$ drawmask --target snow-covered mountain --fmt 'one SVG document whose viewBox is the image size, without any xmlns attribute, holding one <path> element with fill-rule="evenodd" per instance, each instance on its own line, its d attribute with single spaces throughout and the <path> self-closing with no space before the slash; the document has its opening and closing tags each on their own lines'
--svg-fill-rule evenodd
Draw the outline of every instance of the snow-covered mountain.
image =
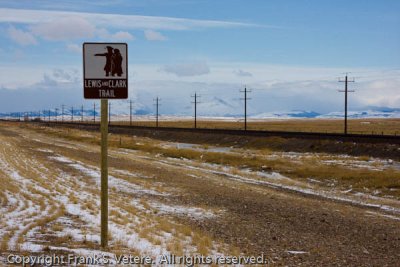
<svg viewBox="0 0 400 267">
<path fill-rule="evenodd" d="M 400 108 L 375 107 L 368 107 L 367 109 L 359 111 L 349 111 L 348 113 L 348 117 L 351 118 L 400 118 Z M 340 118 L 344 117 L 344 112 L 331 112 L 331 113 L 319 115 L 318 118 Z"/>
<path fill-rule="evenodd" d="M 313 111 L 297 110 L 291 111 L 267 112 L 262 113 L 249 112 L 249 118 L 254 119 L 271 119 L 312 118 L 331 119 L 344 117 L 344 112 L 331 112 L 326 114 L 322 114 Z M 220 118 L 227 117 L 231 118 L 242 117 L 243 113 L 242 109 L 228 103 L 223 100 L 216 99 L 209 104 L 205 104 L 201 106 L 202 112 L 199 116 L 213 118 Z M 400 118 L 400 108 L 376 107 L 367 107 L 366 109 L 357 111 L 348 111 L 348 118 Z M 50 117 L 61 116 L 61 110 L 48 110 L 29 112 L 0 113 L 0 117 L 14 118 L 23 117 L 27 115 L 31 118 L 45 117 L 48 118 L 50 111 Z M 87 117 L 93 117 L 93 115 L 99 116 L 98 106 L 95 112 L 93 109 L 84 109 L 82 114 L 81 109 L 73 109 L 73 115 L 77 118 L 82 116 Z M 133 114 L 138 116 L 142 115 L 145 116 L 154 114 L 153 110 L 149 107 L 143 106 L 133 108 Z M 116 116 L 129 115 L 129 109 L 113 107 L 111 111 L 112 116 Z M 179 117 L 191 117 L 192 115 L 190 111 L 185 114 L 173 114 L 160 112 L 160 116 Z M 67 118 L 72 116 L 72 109 L 64 109 L 64 116 Z M 220 113 L 222 109 L 224 113 Z"/>
<path fill-rule="evenodd" d="M 321 114 L 313 111 L 311 111 L 295 110 L 295 111 L 270 112 L 257 114 L 255 115 L 251 115 L 250 117 L 255 119 L 272 118 L 316 118 L 322 115 Z"/>
</svg>

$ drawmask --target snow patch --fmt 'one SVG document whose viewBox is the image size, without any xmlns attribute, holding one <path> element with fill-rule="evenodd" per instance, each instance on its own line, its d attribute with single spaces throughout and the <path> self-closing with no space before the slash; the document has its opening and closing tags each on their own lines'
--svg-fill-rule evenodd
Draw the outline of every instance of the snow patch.
<svg viewBox="0 0 400 267">
<path fill-rule="evenodd" d="M 296 255 L 297 254 L 307 254 L 310 252 L 300 251 L 293 250 L 289 250 L 285 252 L 287 252 L 287 253 Z"/>
<path fill-rule="evenodd" d="M 182 215 L 195 218 L 198 219 L 207 219 L 216 217 L 217 215 L 211 211 L 200 208 L 194 207 L 188 207 L 176 205 L 167 205 L 162 203 L 156 202 L 150 202 L 149 204 L 154 208 L 158 210 L 162 215 L 162 213 L 173 214 Z"/>
</svg>

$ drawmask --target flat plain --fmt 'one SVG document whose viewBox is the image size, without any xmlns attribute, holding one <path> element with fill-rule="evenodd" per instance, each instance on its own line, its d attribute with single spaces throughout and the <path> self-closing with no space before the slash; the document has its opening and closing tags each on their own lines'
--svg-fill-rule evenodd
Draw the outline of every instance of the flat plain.
<svg viewBox="0 0 400 267">
<path fill-rule="evenodd" d="M 248 119 L 247 130 L 287 131 L 300 132 L 339 133 L 343 133 L 344 129 L 344 119 L 300 119 Z M 374 118 L 354 119 L 352 118 L 348 120 L 348 133 L 360 134 L 389 135 L 400 135 L 400 119 L 396 118 Z M 244 129 L 244 120 L 241 118 L 222 119 L 218 120 L 214 119 L 200 117 L 197 121 L 197 128 L 220 129 Z M 179 119 L 179 117 L 168 117 L 160 116 L 159 121 L 159 127 L 171 127 L 194 128 L 194 119 Z M 147 118 L 144 119 L 136 115 L 132 121 L 132 125 L 143 126 L 155 126 L 155 119 L 151 120 Z M 122 118 L 117 117 L 111 119 L 113 124 L 129 125 L 129 117 Z"/>
</svg>

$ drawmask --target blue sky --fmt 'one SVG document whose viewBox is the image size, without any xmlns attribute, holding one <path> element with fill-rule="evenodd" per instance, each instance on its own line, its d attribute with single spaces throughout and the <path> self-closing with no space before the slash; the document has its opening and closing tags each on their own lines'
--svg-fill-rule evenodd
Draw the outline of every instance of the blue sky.
<svg viewBox="0 0 400 267">
<path fill-rule="evenodd" d="M 214 114 L 232 113 L 240 106 L 239 91 L 245 85 L 254 90 L 253 113 L 300 109 L 327 112 L 342 110 L 342 96 L 336 91 L 343 86 L 336 81 L 345 71 L 356 77 L 355 90 L 350 103 L 354 109 L 375 106 L 400 107 L 400 101 L 400 2 L 395 0 L 373 1 L 365 0 L 337 1 L 294 1 L 195 0 L 87 1 L 17 1 L 1 0 L 0 5 L 0 67 L 2 79 L 0 79 L 0 112 L 28 110 L 57 107 L 62 104 L 73 105 L 92 104 L 82 98 L 82 43 L 86 41 L 127 42 L 129 47 L 129 63 L 130 95 L 137 103 L 137 108 L 151 108 L 153 96 L 161 96 L 164 100 L 164 113 L 189 113 L 190 94 L 198 90 L 204 97 L 204 109 Z M 221 104 L 220 99 L 225 100 L 229 105 Z"/>
</svg>

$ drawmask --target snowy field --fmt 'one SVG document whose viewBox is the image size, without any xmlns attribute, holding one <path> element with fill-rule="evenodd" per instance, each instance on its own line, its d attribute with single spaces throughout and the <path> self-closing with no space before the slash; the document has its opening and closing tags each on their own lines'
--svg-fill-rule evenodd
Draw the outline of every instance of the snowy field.
<svg viewBox="0 0 400 267">
<path fill-rule="evenodd" d="M 109 257 L 126 253 L 148 256 L 155 260 L 162 255 L 242 255 L 267 254 L 272 262 L 300 262 L 318 259 L 334 255 L 339 263 L 348 256 L 340 249 L 331 249 L 336 244 L 351 239 L 348 244 L 357 248 L 350 252 L 357 255 L 359 247 L 367 246 L 364 242 L 364 234 L 355 237 L 347 222 L 352 221 L 356 230 L 358 226 L 365 230 L 366 240 L 372 235 L 394 235 L 400 223 L 400 202 L 398 197 L 379 191 L 363 190 L 344 187 L 333 177 L 323 180 L 312 177 L 300 179 L 276 171 L 258 170 L 196 160 L 189 157 L 175 157 L 152 151 L 151 147 L 183 153 L 217 154 L 221 157 L 245 157 L 253 156 L 266 161 L 283 160 L 296 164 L 312 160 L 316 164 L 352 170 L 362 170 L 378 175 L 386 171 L 400 172 L 400 162 L 390 159 L 353 157 L 348 155 L 333 155 L 322 153 L 308 153 L 248 150 L 243 148 L 160 141 L 147 138 L 129 137 L 138 148 L 132 149 L 115 146 L 110 146 L 109 193 L 109 222 L 110 240 Z M 61 133 L 53 129 L 8 126 L 0 128 L 0 179 L 2 186 L 0 194 L 0 219 L 1 256 L 11 252 L 28 253 L 59 252 L 80 255 L 100 253 L 99 240 L 99 189 L 100 171 L 98 165 L 99 148 L 95 143 L 98 137 L 96 133 L 73 130 Z M 302 230 L 297 237 L 290 234 L 298 227 L 307 227 L 299 223 L 304 219 L 309 225 L 318 216 L 330 217 L 335 228 L 315 231 L 323 221 Z M 392 256 L 385 254 L 396 249 L 394 239 L 381 254 L 390 262 L 398 256 L 395 252 Z M 340 231 L 335 240 L 329 243 L 330 231 Z M 265 201 L 264 213 L 256 206 Z M 291 221 L 290 216 L 297 216 L 296 223 Z M 259 236 L 252 228 L 265 234 Z M 306 237 L 314 241 L 302 242 Z M 315 242 L 321 243 L 316 248 Z"/>
</svg>

